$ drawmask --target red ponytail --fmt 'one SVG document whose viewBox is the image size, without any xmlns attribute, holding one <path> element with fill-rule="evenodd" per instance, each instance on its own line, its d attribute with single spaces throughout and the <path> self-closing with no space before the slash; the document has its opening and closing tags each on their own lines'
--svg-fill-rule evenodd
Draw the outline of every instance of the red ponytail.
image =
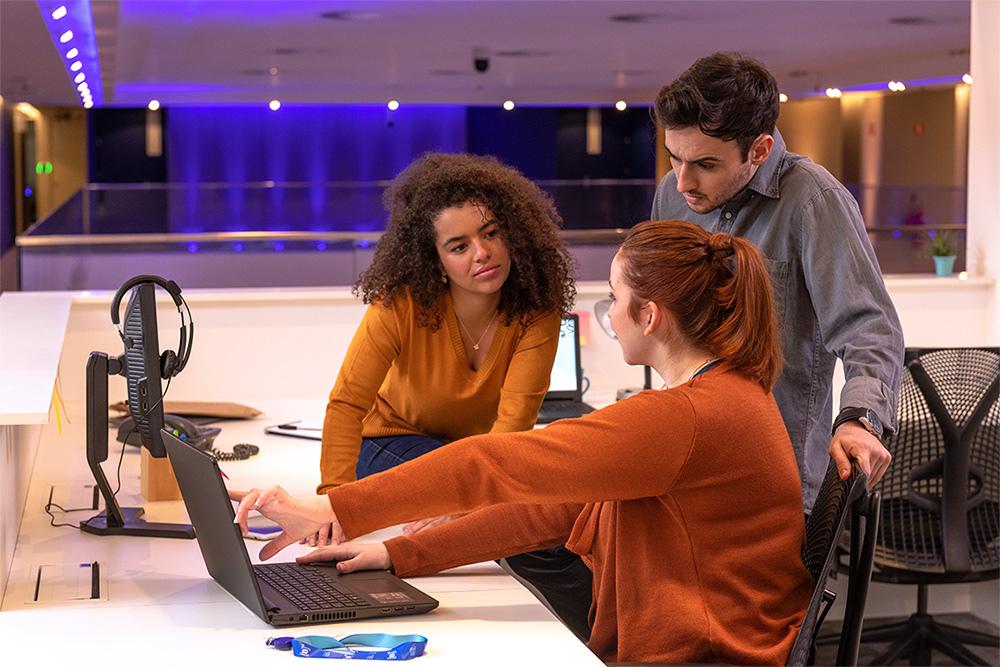
<svg viewBox="0 0 1000 667">
<path fill-rule="evenodd" d="M 780 372 L 782 359 L 770 281 L 760 254 L 755 247 L 744 239 L 721 233 L 711 233 L 692 223 L 673 220 L 640 223 L 631 229 L 619 252 L 619 263 L 625 280 L 632 292 L 629 313 L 636 318 L 642 302 L 653 301 L 673 314 L 687 338 L 708 348 L 714 355 L 727 360 L 769 391 Z"/>
</svg>

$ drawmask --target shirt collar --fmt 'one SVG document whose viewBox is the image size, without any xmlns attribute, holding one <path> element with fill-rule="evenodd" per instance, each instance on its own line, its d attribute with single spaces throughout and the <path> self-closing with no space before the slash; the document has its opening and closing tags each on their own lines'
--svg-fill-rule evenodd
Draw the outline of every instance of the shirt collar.
<svg viewBox="0 0 1000 667">
<path fill-rule="evenodd" d="M 767 159 L 757 170 L 745 189 L 773 198 L 778 198 L 780 193 L 779 184 L 779 174 L 787 152 L 785 142 L 776 127 L 773 134 L 774 143 Z"/>
</svg>

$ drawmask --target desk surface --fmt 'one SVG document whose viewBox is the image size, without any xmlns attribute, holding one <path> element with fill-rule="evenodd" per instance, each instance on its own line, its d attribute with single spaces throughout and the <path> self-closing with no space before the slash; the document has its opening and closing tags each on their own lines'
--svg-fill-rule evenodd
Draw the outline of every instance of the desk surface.
<svg viewBox="0 0 1000 667">
<path fill-rule="evenodd" d="M 93 480 L 85 461 L 83 405 L 70 404 L 70 424 L 50 424 L 43 431 L 0 619 L 0 663 L 11 657 L 30 656 L 33 664 L 134 655 L 138 660 L 176 664 L 178 659 L 252 659 L 255 665 L 294 659 L 289 655 L 264 646 L 267 636 L 319 634 L 338 636 L 366 631 L 425 635 L 429 638 L 427 655 L 418 659 L 419 664 L 470 666 L 492 664 L 598 665 L 602 664 L 525 589 L 493 562 L 453 569 L 435 576 L 414 578 L 410 581 L 440 601 L 440 608 L 426 615 L 301 627 L 288 632 L 273 629 L 229 596 L 208 575 L 195 540 L 131 537 L 98 537 L 72 528 L 52 526 L 44 508 L 48 499 L 67 508 L 91 507 Z M 314 492 L 319 442 L 264 434 L 264 426 L 300 418 L 296 401 L 247 402 L 267 413 L 253 420 L 224 422 L 215 446 L 226 451 L 239 442 L 259 443 L 262 452 L 249 460 L 221 464 L 234 489 L 277 482 L 296 495 Z M 139 497 L 139 450 L 128 446 L 123 457 L 119 503 L 123 506 L 143 506 L 150 521 L 187 522 L 182 502 L 145 502 Z M 82 563 L 100 562 L 101 599 L 78 599 L 77 582 Z M 114 487 L 119 446 L 112 437 L 105 472 Z M 77 523 L 97 513 L 91 509 L 56 515 L 56 523 Z M 289 560 L 308 547 L 289 546 L 279 559 Z M 40 597 L 52 597 L 52 601 L 35 602 L 40 570 L 43 576 Z M 246 541 L 253 561 L 263 542 Z M 392 534 L 393 528 L 376 536 Z"/>
<path fill-rule="evenodd" d="M 47 420 L 73 294 L 67 292 L 51 293 L 31 293 L 9 292 L 3 294 L 0 300 L 0 407 L 0 424 L 43 424 Z"/>
</svg>

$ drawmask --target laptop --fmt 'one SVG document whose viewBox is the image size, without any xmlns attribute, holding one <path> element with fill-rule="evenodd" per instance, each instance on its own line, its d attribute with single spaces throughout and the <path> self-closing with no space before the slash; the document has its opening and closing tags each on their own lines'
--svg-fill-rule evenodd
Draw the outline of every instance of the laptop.
<svg viewBox="0 0 1000 667">
<path fill-rule="evenodd" d="M 266 622 L 277 627 L 427 613 L 438 606 L 439 602 L 389 572 L 381 570 L 339 574 L 333 565 L 307 565 L 295 563 L 252 564 L 238 525 L 234 523 L 235 513 L 215 458 L 163 430 L 163 440 L 209 574 L 231 595 Z"/>
<path fill-rule="evenodd" d="M 595 409 L 582 400 L 583 391 L 582 387 L 583 377 L 580 354 L 579 316 L 571 312 L 562 319 L 557 351 L 550 378 L 550 385 L 539 411 L 536 423 L 546 424 L 559 419 L 579 417 L 591 412 Z"/>
</svg>

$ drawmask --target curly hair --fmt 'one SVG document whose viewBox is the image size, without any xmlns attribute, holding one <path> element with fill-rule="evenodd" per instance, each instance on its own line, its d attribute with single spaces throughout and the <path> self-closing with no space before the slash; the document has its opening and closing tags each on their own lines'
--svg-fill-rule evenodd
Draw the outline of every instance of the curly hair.
<svg viewBox="0 0 1000 667">
<path fill-rule="evenodd" d="M 355 295 L 361 294 L 366 304 L 379 302 L 389 307 L 400 296 L 409 295 L 417 305 L 421 324 L 437 331 L 443 319 L 443 297 L 449 286 L 441 281 L 440 262 L 436 247 L 435 219 L 444 209 L 475 201 L 489 209 L 497 221 L 499 235 L 509 252 L 511 263 L 509 276 L 502 286 L 499 310 L 507 326 L 515 319 L 527 324 L 533 313 L 549 311 L 567 312 L 572 305 L 576 292 L 572 275 L 576 263 L 558 235 L 562 222 L 550 196 L 516 170 L 487 155 L 429 153 L 415 160 L 395 178 L 382 197 L 389 214 L 389 227 L 379 241 L 370 267 L 361 274 L 353 289 Z"/>
</svg>

